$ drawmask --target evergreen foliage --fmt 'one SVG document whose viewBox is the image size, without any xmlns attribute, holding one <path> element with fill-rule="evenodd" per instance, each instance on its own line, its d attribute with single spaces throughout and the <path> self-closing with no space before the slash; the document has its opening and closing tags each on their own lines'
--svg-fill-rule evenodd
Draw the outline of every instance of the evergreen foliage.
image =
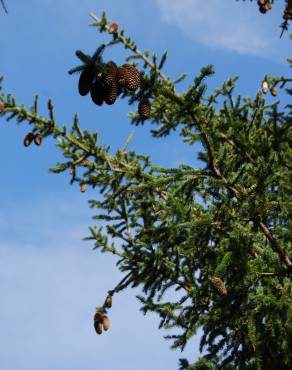
<svg viewBox="0 0 292 370">
<path fill-rule="evenodd" d="M 173 131 L 178 131 L 183 141 L 192 146 L 199 141 L 204 148 L 197 156 L 204 164 L 203 169 L 181 164 L 178 168 L 164 168 L 153 164 L 148 156 L 127 150 L 127 145 L 110 155 L 110 146 L 101 146 L 98 142 L 98 134 L 81 128 L 76 114 L 71 128 L 58 125 L 52 101 L 48 100 L 48 118 L 38 114 L 38 96 L 30 108 L 18 104 L 12 95 L 0 93 L 0 115 L 8 120 L 27 121 L 31 126 L 32 137 L 54 137 L 65 159 L 50 170 L 55 173 L 68 172 L 71 184 L 78 183 L 85 192 L 87 186 L 100 188 L 102 200 L 90 200 L 89 204 L 96 212 L 97 225 L 90 227 L 90 235 L 84 239 L 94 241 L 94 249 L 115 254 L 120 258 L 116 266 L 126 275 L 108 294 L 103 305 L 97 307 L 96 330 L 102 332 L 101 316 L 107 319 L 113 295 L 129 287 L 142 287 L 143 295 L 137 295 L 143 313 L 156 312 L 161 319 L 159 328 L 176 329 L 176 334 L 164 336 L 172 341 L 171 348 L 183 349 L 200 327 L 203 331 L 200 347 L 206 354 L 191 365 L 186 359 L 180 359 L 180 369 L 212 370 L 223 369 L 292 369 L 292 345 L 291 276 L 292 272 L 291 251 L 292 224 L 291 219 L 292 116 L 291 103 L 282 108 L 278 99 L 268 105 L 261 89 L 254 99 L 235 95 L 237 77 L 229 79 L 211 94 L 206 93 L 206 79 L 215 73 L 212 65 L 204 67 L 184 94 L 176 92 L 176 85 L 184 79 L 185 74 L 173 81 L 162 72 L 168 53 L 159 58 L 148 51 L 141 52 L 133 40 L 115 27 L 103 12 L 101 19 L 92 14 L 93 24 L 101 33 L 108 33 L 112 40 L 101 45 L 91 58 L 80 51 L 76 53 L 83 65 L 73 68 L 70 73 L 92 69 L 97 76 L 104 71 L 103 49 L 121 43 L 130 53 L 126 62 L 134 60 L 144 82 L 136 91 L 124 90 L 120 97 L 137 104 L 143 96 L 152 105 L 148 120 L 136 111 L 129 115 L 133 125 L 153 123 L 152 136 L 156 138 L 168 137 Z M 291 97 L 290 78 L 265 76 L 263 81 L 270 87 L 285 88 Z M 163 301 L 166 290 L 176 290 L 180 296 L 176 302 Z M 101 227 L 99 220 L 106 223 Z"/>
</svg>

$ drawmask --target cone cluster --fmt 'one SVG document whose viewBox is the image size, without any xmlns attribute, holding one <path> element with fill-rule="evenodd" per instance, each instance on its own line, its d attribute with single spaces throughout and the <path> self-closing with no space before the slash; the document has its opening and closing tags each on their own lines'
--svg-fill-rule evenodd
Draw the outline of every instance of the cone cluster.
<svg viewBox="0 0 292 370">
<path fill-rule="evenodd" d="M 258 3 L 259 9 L 259 11 L 264 14 L 268 11 L 272 9 L 272 5 L 271 1 L 267 0 L 258 0 L 257 5 Z"/>
<path fill-rule="evenodd" d="M 27 147 L 34 141 L 35 145 L 39 146 L 40 144 L 41 146 L 42 138 L 40 134 L 35 134 L 31 132 L 27 134 L 24 139 L 24 146 Z"/>
<path fill-rule="evenodd" d="M 225 296 L 227 295 L 227 290 L 224 283 L 219 277 L 215 276 L 212 279 L 212 283 L 214 287 L 220 295 Z"/>
<path fill-rule="evenodd" d="M 273 85 L 270 89 L 268 81 L 264 80 L 262 83 L 262 85 L 261 89 L 264 94 L 268 93 L 269 90 L 271 94 L 271 95 L 275 97 L 276 95 L 277 97 L 277 89 L 275 85 Z"/>
<path fill-rule="evenodd" d="M 117 66 L 112 60 L 104 65 L 103 72 L 98 73 L 91 67 L 86 68 L 81 72 L 78 85 L 79 95 L 84 96 L 90 93 L 91 99 L 96 105 L 100 106 L 104 103 L 110 105 L 114 104 L 118 97 L 122 92 L 123 90 L 134 91 L 138 89 L 141 85 L 141 75 L 134 65 L 130 64 L 125 64 L 121 66 Z M 151 108 L 149 100 L 146 98 L 142 98 L 139 103 L 138 111 L 142 119 L 145 119 L 149 117 Z"/>
<path fill-rule="evenodd" d="M 106 331 L 109 329 L 109 318 L 101 312 L 98 310 L 96 310 L 96 312 L 94 316 L 94 327 L 97 334 L 102 334 L 103 330 Z"/>
</svg>

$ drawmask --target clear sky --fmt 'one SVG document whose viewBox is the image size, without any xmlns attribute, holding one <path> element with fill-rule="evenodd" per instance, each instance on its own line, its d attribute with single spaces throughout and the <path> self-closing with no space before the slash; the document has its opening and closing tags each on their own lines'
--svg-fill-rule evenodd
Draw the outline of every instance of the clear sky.
<svg viewBox="0 0 292 370">
<path fill-rule="evenodd" d="M 109 331 L 100 336 L 95 333 L 92 322 L 95 306 L 102 304 L 108 290 L 114 287 L 123 275 L 117 270 L 115 257 L 92 251 L 92 243 L 80 240 L 88 234 L 88 226 L 93 225 L 92 214 L 86 201 L 99 195 L 97 190 L 81 194 L 77 185 L 70 187 L 68 175 L 49 174 L 47 169 L 62 159 L 51 138 L 44 141 L 41 147 L 23 148 L 23 138 L 29 130 L 27 123 L 6 122 L 2 119 L 0 123 L 0 160 L 2 171 L 0 186 L 0 324 L 0 370 L 91 370 L 95 369 L 110 370 L 174 370 L 178 368 L 178 358 L 185 357 L 192 361 L 198 356 L 198 338 L 192 338 L 184 353 L 169 350 L 170 342 L 164 340 L 163 335 L 176 333 L 158 330 L 159 318 L 153 314 L 142 316 L 136 296 L 141 289 L 129 290 L 114 296 L 113 306 L 109 313 L 111 324 Z M 89 26 L 91 20 L 88 13 L 93 12 L 99 17 L 104 9 L 109 18 L 116 22 L 137 42 L 139 49 L 156 51 L 160 55 L 168 49 L 169 57 L 165 65 L 165 73 L 174 79 L 185 71 L 189 77 L 177 87 L 182 92 L 192 81 L 202 66 L 213 63 L 217 74 L 209 80 L 210 92 L 230 76 L 240 76 L 237 92 L 255 97 L 264 75 L 288 75 L 290 71 L 286 62 L 292 47 L 287 32 L 279 39 L 283 1 L 277 1 L 272 11 L 265 15 L 258 13 L 256 2 L 237 2 L 233 0 L 58 0 L 6 0 L 10 14 L 0 13 L 0 43 L 1 47 L 0 74 L 5 75 L 4 90 L 14 95 L 19 103 L 31 104 L 35 94 L 39 94 L 41 111 L 46 115 L 46 102 L 50 96 L 54 102 L 58 122 L 71 124 L 74 112 L 79 112 L 81 127 L 99 131 L 101 144 L 110 144 L 113 150 L 123 145 L 132 129 L 127 113 L 137 108 L 120 100 L 112 106 L 96 107 L 88 97 L 79 96 L 77 90 L 78 76 L 68 76 L 67 71 L 79 63 L 74 54 L 78 48 L 89 54 L 110 37 Z M 151 124 L 137 127 L 130 148 L 142 153 L 149 153 L 154 163 L 170 166 L 186 163 L 196 166 L 200 165 L 196 160 L 196 150 L 183 144 L 177 134 L 165 139 L 153 139 L 149 133 Z M 104 53 L 105 60 L 113 59 L 122 65 L 127 54 L 121 45 Z"/>
</svg>

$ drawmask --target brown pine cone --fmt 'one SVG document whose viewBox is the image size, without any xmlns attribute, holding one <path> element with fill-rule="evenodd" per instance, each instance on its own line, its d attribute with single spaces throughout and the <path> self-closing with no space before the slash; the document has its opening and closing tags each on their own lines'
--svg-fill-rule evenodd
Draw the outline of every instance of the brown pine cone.
<svg viewBox="0 0 292 370">
<path fill-rule="evenodd" d="M 114 82 L 115 84 L 117 69 L 116 65 L 112 62 L 108 62 L 105 66 L 105 71 L 102 76 L 103 77 L 103 81 L 105 85 L 105 86 L 110 87 Z"/>
<path fill-rule="evenodd" d="M 97 322 L 101 322 L 102 320 L 103 315 L 102 312 L 101 312 L 98 310 L 96 310 L 94 317 L 94 321 Z"/>
<path fill-rule="evenodd" d="M 134 91 L 140 86 L 141 82 L 141 77 L 140 73 L 136 68 L 136 67 L 130 64 L 124 64 L 123 66 L 127 71 L 128 73 L 126 79 L 126 88 L 130 90 L 130 91 Z"/>
<path fill-rule="evenodd" d="M 102 319 L 103 330 L 104 329 L 106 332 L 109 328 L 109 323 L 110 325 L 109 320 L 109 319 L 105 314 Z"/>
<path fill-rule="evenodd" d="M 118 29 L 118 24 L 116 23 L 111 23 L 109 27 L 109 33 L 113 33 L 117 31 Z"/>
<path fill-rule="evenodd" d="M 41 146 L 42 138 L 40 134 L 36 134 L 34 137 L 34 143 L 39 146 L 40 144 Z"/>
<path fill-rule="evenodd" d="M 83 183 L 80 183 L 80 188 L 81 192 L 84 192 L 82 193 L 86 192 L 87 188 L 87 186 L 85 182 L 81 182 Z"/>
<path fill-rule="evenodd" d="M 118 67 L 116 73 L 116 78 L 118 86 L 123 87 L 125 87 L 127 78 L 128 78 L 128 70 L 123 67 Z"/>
<path fill-rule="evenodd" d="M 101 334 L 102 334 L 103 329 L 102 322 L 100 321 L 95 321 L 94 324 L 94 326 L 96 333 L 100 335 Z"/>
<path fill-rule="evenodd" d="M 151 109 L 151 106 L 149 100 L 146 98 L 142 98 L 139 103 L 138 107 L 138 111 L 140 116 L 142 119 L 146 119 L 149 118 Z"/>
<path fill-rule="evenodd" d="M 116 82 L 109 87 L 105 87 L 104 94 L 104 100 L 106 103 L 106 104 L 110 105 L 114 104 L 117 98 L 118 94 L 118 88 L 116 84 Z"/>
<path fill-rule="evenodd" d="M 80 95 L 83 96 L 87 95 L 89 92 L 91 88 L 94 78 L 94 71 L 91 69 L 87 69 L 89 68 L 85 69 L 81 72 L 78 85 L 78 90 Z"/>
<path fill-rule="evenodd" d="M 268 10 L 265 5 L 261 5 L 259 8 L 259 11 L 263 14 L 265 14 Z"/>
<path fill-rule="evenodd" d="M 0 100 L 0 113 L 3 113 L 4 111 L 4 105 Z"/>
<path fill-rule="evenodd" d="M 227 295 L 227 290 L 225 286 L 223 281 L 218 277 L 214 276 L 212 279 L 213 286 L 214 286 L 220 295 L 225 296 Z"/>
<path fill-rule="evenodd" d="M 105 306 L 108 308 L 111 308 L 112 306 L 112 296 L 110 295 L 109 294 L 106 298 L 105 302 Z"/>
<path fill-rule="evenodd" d="M 277 96 L 277 88 L 274 86 L 272 86 L 270 90 L 270 91 L 273 97 L 274 95 L 274 97 Z"/>
<path fill-rule="evenodd" d="M 35 136 L 34 133 L 31 132 L 27 134 L 24 139 L 24 143 L 23 141 L 25 147 L 27 147 L 31 144 L 34 139 Z"/>
<path fill-rule="evenodd" d="M 101 81 L 102 80 L 96 80 L 92 86 L 90 90 L 90 93 L 92 101 L 97 105 L 101 106 L 103 104 L 104 98 L 104 87 Z"/>
</svg>

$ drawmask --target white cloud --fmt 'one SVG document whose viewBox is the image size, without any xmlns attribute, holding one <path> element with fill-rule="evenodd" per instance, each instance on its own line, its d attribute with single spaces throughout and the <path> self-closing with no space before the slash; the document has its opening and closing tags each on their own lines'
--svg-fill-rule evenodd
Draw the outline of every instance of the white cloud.
<svg viewBox="0 0 292 370">
<path fill-rule="evenodd" d="M 161 12 L 162 20 L 168 23 L 175 24 L 193 40 L 209 47 L 229 50 L 244 54 L 265 56 L 272 59 L 276 58 L 279 59 L 279 49 L 275 53 L 275 43 L 279 43 L 279 23 L 281 23 L 281 18 L 279 15 L 279 11 L 273 12 L 264 16 L 258 12 L 256 3 L 238 2 L 231 0 L 226 1 L 218 0 L 155 0 Z M 282 42 L 281 49 L 285 41 L 281 40 Z"/>
</svg>

